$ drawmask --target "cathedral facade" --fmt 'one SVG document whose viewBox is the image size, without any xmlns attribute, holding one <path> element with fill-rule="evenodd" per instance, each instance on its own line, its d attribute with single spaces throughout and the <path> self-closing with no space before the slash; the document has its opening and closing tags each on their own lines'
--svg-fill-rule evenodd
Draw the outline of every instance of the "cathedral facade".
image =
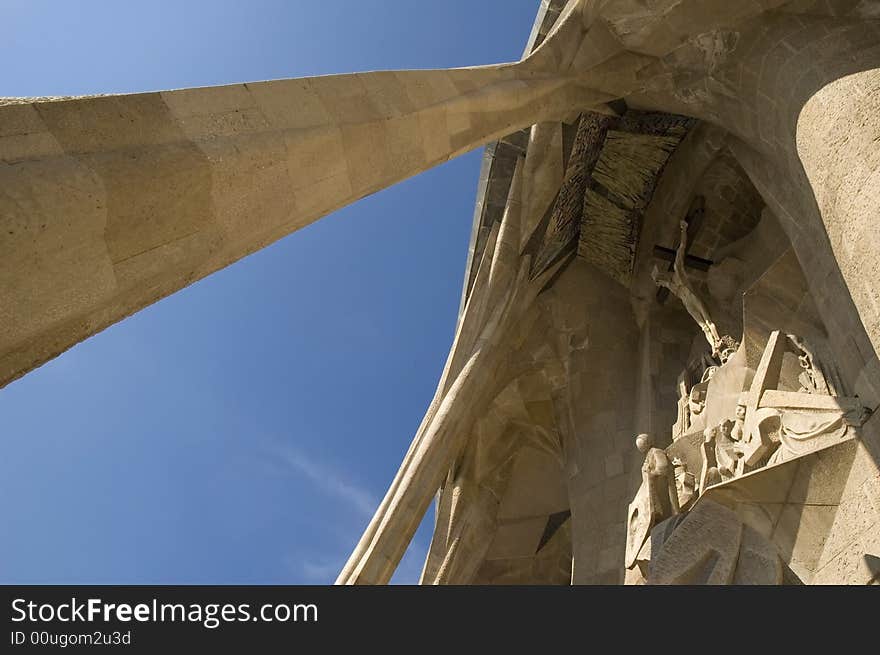
<svg viewBox="0 0 880 655">
<path fill-rule="evenodd" d="M 430 503 L 436 503 L 436 528 L 421 578 L 424 584 L 868 584 L 880 579 L 880 388 L 880 0 L 542 0 L 522 59 L 517 63 L 435 71 L 384 71 L 119 96 L 0 99 L 0 276 L 0 384 L 6 384 L 108 325 L 351 202 L 478 146 L 485 147 L 457 332 L 436 395 L 386 496 L 339 577 L 343 584 L 387 584 Z"/>
</svg>

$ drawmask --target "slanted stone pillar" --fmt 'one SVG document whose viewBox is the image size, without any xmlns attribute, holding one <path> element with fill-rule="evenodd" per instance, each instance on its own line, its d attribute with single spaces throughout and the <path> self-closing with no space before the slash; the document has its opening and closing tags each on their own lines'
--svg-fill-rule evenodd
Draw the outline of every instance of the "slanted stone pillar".
<svg viewBox="0 0 880 655">
<path fill-rule="evenodd" d="M 116 96 L 89 97 L 58 101 L 0 100 L 0 322 L 0 387 L 97 331 L 345 205 L 510 132 L 542 120 L 557 120 L 571 111 L 611 97 L 587 90 L 569 77 L 534 72 L 524 65 L 500 65 L 465 69 L 363 73 Z"/>
</svg>

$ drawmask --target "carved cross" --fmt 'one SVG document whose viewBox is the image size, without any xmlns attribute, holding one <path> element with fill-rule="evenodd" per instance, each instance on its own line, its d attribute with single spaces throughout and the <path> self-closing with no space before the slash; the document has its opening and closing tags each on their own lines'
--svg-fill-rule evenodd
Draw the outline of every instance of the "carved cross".
<svg viewBox="0 0 880 655">
<path fill-rule="evenodd" d="M 688 245 L 693 244 L 702 225 L 705 213 L 705 198 L 697 195 L 692 202 L 685 219 L 688 225 Z M 667 270 L 673 271 L 676 250 L 658 245 L 654 245 L 653 256 L 669 262 Z M 685 266 L 696 270 L 707 271 L 714 262 L 686 253 L 685 260 Z M 658 303 L 663 304 L 670 293 L 668 288 L 659 287 L 656 296 Z"/>
</svg>

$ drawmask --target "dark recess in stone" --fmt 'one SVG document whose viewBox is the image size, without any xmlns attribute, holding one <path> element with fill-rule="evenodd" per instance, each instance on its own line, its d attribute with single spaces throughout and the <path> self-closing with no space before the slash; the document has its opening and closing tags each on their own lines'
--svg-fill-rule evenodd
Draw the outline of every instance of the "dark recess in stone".
<svg viewBox="0 0 880 655">
<path fill-rule="evenodd" d="M 536 554 L 546 545 L 564 523 L 568 520 L 571 515 L 571 510 L 564 510 L 550 515 L 539 543 L 536 550 Z"/>
</svg>

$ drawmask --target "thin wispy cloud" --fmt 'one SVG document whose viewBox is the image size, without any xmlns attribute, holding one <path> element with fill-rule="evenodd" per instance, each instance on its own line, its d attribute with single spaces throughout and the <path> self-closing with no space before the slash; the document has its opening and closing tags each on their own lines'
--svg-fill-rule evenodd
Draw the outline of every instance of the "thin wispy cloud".
<svg viewBox="0 0 880 655">
<path fill-rule="evenodd" d="M 340 467 L 331 462 L 320 460 L 291 445 L 276 443 L 269 444 L 268 450 L 275 465 L 308 481 L 316 490 L 345 504 L 362 518 L 369 521 L 378 506 L 378 500 L 370 491 L 354 482 Z M 288 570 L 314 584 L 331 584 L 336 578 L 345 563 L 352 547 L 360 535 L 361 526 L 359 522 L 349 535 L 339 533 L 340 550 L 331 554 L 326 552 L 319 555 L 301 553 L 285 557 L 285 565 Z M 415 538 L 401 560 L 392 583 L 397 584 L 417 584 L 427 552 L 427 548 Z"/>
<path fill-rule="evenodd" d="M 368 518 L 372 517 L 378 505 L 378 501 L 370 491 L 349 480 L 345 473 L 329 463 L 320 461 L 289 445 L 279 445 L 273 449 L 276 456 L 293 471 L 310 481 L 318 490 L 343 502 L 351 507 L 360 514 Z"/>
<path fill-rule="evenodd" d="M 311 583 L 324 584 L 331 584 L 339 574 L 344 565 L 345 561 L 344 556 L 338 560 L 329 561 L 307 560 L 300 562 L 298 566 L 302 575 Z"/>
</svg>

